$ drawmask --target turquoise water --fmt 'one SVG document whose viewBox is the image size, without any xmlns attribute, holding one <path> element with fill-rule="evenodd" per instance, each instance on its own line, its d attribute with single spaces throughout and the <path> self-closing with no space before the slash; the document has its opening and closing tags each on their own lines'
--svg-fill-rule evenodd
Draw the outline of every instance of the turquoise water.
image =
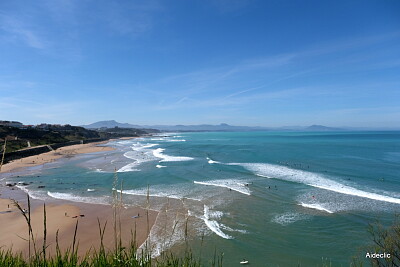
<svg viewBox="0 0 400 267">
<path fill-rule="evenodd" d="M 115 169 L 119 180 L 123 182 L 123 197 L 126 205 L 147 206 L 146 199 L 147 189 L 150 195 L 150 208 L 161 212 L 149 239 L 154 249 L 154 255 L 167 248 L 180 248 L 185 237 L 185 222 L 188 221 L 188 234 L 193 247 L 207 258 L 214 253 L 214 249 L 224 252 L 224 262 L 226 266 L 239 266 L 239 262 L 244 258 L 250 261 L 251 266 L 293 266 L 300 262 L 304 266 L 316 266 L 324 261 L 330 262 L 335 266 L 348 266 L 353 256 L 366 257 L 364 247 L 369 241 L 367 230 L 368 223 L 379 219 L 386 225 L 400 209 L 400 132 L 243 132 L 225 133 L 180 133 L 129 140 L 109 142 L 117 149 L 113 151 L 82 155 L 57 162 L 24 177 L 8 178 L 33 183 L 25 188 L 34 197 L 44 199 L 54 198 L 96 203 L 109 203 Z M 37 189 L 38 184 L 46 185 L 45 189 Z M 200 242 L 202 235 L 205 243 Z"/>
</svg>

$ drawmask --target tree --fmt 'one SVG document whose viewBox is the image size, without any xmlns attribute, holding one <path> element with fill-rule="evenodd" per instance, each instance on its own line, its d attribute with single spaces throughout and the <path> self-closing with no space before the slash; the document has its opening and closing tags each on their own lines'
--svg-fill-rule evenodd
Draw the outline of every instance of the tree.
<svg viewBox="0 0 400 267">
<path fill-rule="evenodd" d="M 386 253 L 386 255 L 390 254 L 390 257 L 387 256 L 382 258 L 370 258 L 372 266 L 396 267 L 400 267 L 400 215 L 396 215 L 393 225 L 389 227 L 385 227 L 379 223 L 370 224 L 368 230 L 371 235 L 374 244 L 368 249 L 371 249 L 370 253 L 374 253 L 381 254 Z"/>
</svg>

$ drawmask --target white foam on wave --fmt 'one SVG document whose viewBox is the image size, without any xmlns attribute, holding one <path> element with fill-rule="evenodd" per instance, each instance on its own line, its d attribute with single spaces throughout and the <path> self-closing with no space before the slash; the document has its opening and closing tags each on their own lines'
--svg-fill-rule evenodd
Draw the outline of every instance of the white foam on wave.
<svg viewBox="0 0 400 267">
<path fill-rule="evenodd" d="M 52 192 L 48 191 L 47 194 L 49 196 L 56 199 L 67 200 L 75 202 L 87 203 L 98 204 L 107 204 L 107 202 L 103 198 L 83 197 L 68 193 Z"/>
<path fill-rule="evenodd" d="M 223 179 L 221 180 L 199 181 L 194 181 L 195 184 L 197 184 L 209 186 L 223 187 L 246 195 L 251 195 L 251 192 L 247 186 L 241 180 L 229 179 Z"/>
<path fill-rule="evenodd" d="M 133 163 L 128 164 L 124 166 L 117 170 L 117 172 L 126 172 L 139 171 L 141 170 L 135 168 L 141 163 L 137 162 L 133 162 Z"/>
<path fill-rule="evenodd" d="M 207 156 L 208 163 L 211 164 L 217 164 L 221 162 L 215 161 L 213 160 L 208 157 Z"/>
<path fill-rule="evenodd" d="M 159 138 L 150 138 L 151 141 L 164 141 L 167 139 L 165 138 L 161 138 L 163 137 Z"/>
<path fill-rule="evenodd" d="M 155 187 L 153 187 L 148 190 L 147 188 L 136 189 L 132 190 L 123 190 L 122 193 L 125 194 L 137 196 L 145 196 L 149 195 L 149 197 L 169 198 L 174 199 L 180 200 L 187 199 L 197 201 L 201 201 L 201 199 L 186 196 L 190 193 L 189 192 L 185 192 L 185 190 L 181 190 L 172 188 L 163 188 L 163 189 Z M 117 190 L 118 193 L 122 192 L 119 190 Z"/>
<path fill-rule="evenodd" d="M 296 169 L 292 169 L 284 166 L 264 163 L 230 163 L 227 165 L 237 165 L 242 166 L 259 176 L 269 178 L 274 178 L 298 183 L 302 183 L 310 186 L 339 193 L 381 201 L 388 202 L 396 204 L 400 204 L 400 199 L 389 196 L 377 194 L 378 193 L 367 192 L 335 181 L 325 177 L 324 175 Z"/>
<path fill-rule="evenodd" d="M 160 145 L 158 144 L 149 144 L 151 143 L 143 144 L 138 142 L 134 144 L 133 144 L 131 148 L 133 149 L 131 150 L 138 151 L 142 150 L 156 146 Z"/>
<path fill-rule="evenodd" d="M 179 195 L 168 193 L 163 192 L 155 193 L 149 193 L 148 195 L 147 191 L 142 189 L 143 190 L 123 190 L 122 193 L 125 194 L 139 196 L 144 196 L 155 197 L 166 198 L 179 199 L 179 200 L 183 198 L 184 197 Z M 122 192 L 119 190 L 117 190 L 118 193 Z"/>
<path fill-rule="evenodd" d="M 120 168 L 117 172 L 125 172 L 140 171 L 137 167 L 143 163 L 155 160 L 155 158 L 152 153 L 154 151 L 148 148 L 150 148 L 159 145 L 157 144 L 145 144 L 137 143 L 132 145 L 132 151 L 129 151 L 124 153 L 124 157 L 134 160 L 134 162 L 128 164 Z"/>
<path fill-rule="evenodd" d="M 212 213 L 210 213 L 210 210 L 208 206 L 204 205 L 204 214 L 201 218 L 209 229 L 219 236 L 225 239 L 232 239 L 234 238 L 224 233 L 221 229 L 221 224 L 214 220 L 212 220 Z"/>
<path fill-rule="evenodd" d="M 276 215 L 271 221 L 282 225 L 285 226 L 300 220 L 302 220 L 308 218 L 304 215 L 299 213 L 290 212 L 286 212 L 286 213 Z"/>
<path fill-rule="evenodd" d="M 300 204 L 299 202 L 299 205 L 304 207 L 307 208 L 315 209 L 317 210 L 326 212 L 331 214 L 335 212 L 329 210 L 325 208 L 320 204 L 314 203 L 316 204 L 309 204 L 301 202 Z"/>
<path fill-rule="evenodd" d="M 236 229 L 234 229 L 228 226 L 221 224 L 221 228 L 228 231 L 234 232 L 238 232 L 244 234 L 248 233 L 247 232 L 246 230 Z"/>
<path fill-rule="evenodd" d="M 164 168 L 168 166 L 160 165 L 157 164 L 156 167 L 159 168 Z"/>
<path fill-rule="evenodd" d="M 186 142 L 186 140 L 184 139 L 167 139 L 164 141 L 171 142 Z"/>
<path fill-rule="evenodd" d="M 23 191 L 31 197 L 31 198 L 41 200 L 46 200 L 46 196 L 45 196 L 44 192 L 40 191 L 36 191 L 30 190 L 26 187 L 28 186 L 18 185 L 17 183 L 16 187 Z"/>
<path fill-rule="evenodd" d="M 162 153 L 166 150 L 162 148 L 158 148 L 154 150 L 153 151 L 153 155 L 158 158 L 161 158 L 160 162 L 166 162 L 183 161 L 187 161 L 192 160 L 195 158 L 180 156 L 172 156 L 164 154 Z"/>
<path fill-rule="evenodd" d="M 88 188 L 87 191 L 90 192 L 94 192 L 95 190 L 96 189 L 92 189 Z"/>
</svg>

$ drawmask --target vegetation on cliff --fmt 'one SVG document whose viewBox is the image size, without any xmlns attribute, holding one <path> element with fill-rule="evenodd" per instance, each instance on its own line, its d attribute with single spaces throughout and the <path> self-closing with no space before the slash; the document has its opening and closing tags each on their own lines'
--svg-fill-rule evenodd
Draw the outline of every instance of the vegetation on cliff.
<svg viewBox="0 0 400 267">
<path fill-rule="evenodd" d="M 13 127 L 0 125 L 0 143 L 7 139 L 7 143 L 6 152 L 10 152 L 26 148 L 35 146 L 53 144 L 84 140 L 97 139 L 104 139 L 124 137 L 134 137 L 144 135 L 157 130 L 146 129 L 148 130 L 126 128 L 122 129 L 118 128 L 94 130 L 85 129 L 83 127 L 67 125 L 58 125 L 42 124 L 42 125 L 26 127 Z"/>
</svg>

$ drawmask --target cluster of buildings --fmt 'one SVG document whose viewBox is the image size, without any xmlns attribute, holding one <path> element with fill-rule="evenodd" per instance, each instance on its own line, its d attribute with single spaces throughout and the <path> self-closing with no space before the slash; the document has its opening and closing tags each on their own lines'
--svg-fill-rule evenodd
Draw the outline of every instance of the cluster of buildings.
<svg viewBox="0 0 400 267">
<path fill-rule="evenodd" d="M 0 120 L 0 126 L 6 126 L 10 127 L 23 128 L 25 126 L 26 128 L 26 125 L 24 125 L 20 122 L 16 121 L 6 121 Z"/>
<path fill-rule="evenodd" d="M 65 126 L 58 124 L 48 124 L 44 123 L 37 125 L 24 125 L 23 123 L 16 121 L 12 121 L 0 120 L 0 126 L 15 127 L 15 128 L 26 129 L 31 127 L 34 128 L 42 130 L 59 129 L 67 128 L 68 129 L 72 127 L 69 125 L 63 125 Z"/>
</svg>

